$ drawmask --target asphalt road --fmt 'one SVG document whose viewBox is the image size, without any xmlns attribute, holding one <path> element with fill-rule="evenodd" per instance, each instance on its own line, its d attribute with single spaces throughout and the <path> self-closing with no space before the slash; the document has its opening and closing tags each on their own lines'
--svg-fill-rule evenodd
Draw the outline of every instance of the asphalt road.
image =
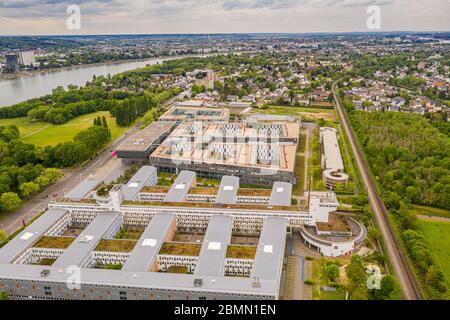
<svg viewBox="0 0 450 320">
<path fill-rule="evenodd" d="M 35 196 L 26 202 L 22 207 L 17 210 L 0 216 L 0 228 L 11 234 L 22 227 L 24 223 L 26 223 L 34 218 L 38 214 L 43 211 L 48 207 L 48 203 L 53 199 L 52 195 L 56 194 L 60 196 L 68 192 L 77 186 L 80 182 L 89 177 L 94 175 L 99 169 L 105 166 L 114 159 L 111 155 L 112 150 L 114 150 L 130 136 L 138 131 L 143 124 L 139 122 L 118 138 L 93 159 L 86 165 L 80 168 L 68 170 L 63 170 L 64 176 L 56 183 Z M 175 101 L 177 96 L 164 103 L 163 107 L 167 107 Z M 117 166 L 111 166 L 111 170 L 116 170 Z"/>
<path fill-rule="evenodd" d="M 363 157 L 355 136 L 343 107 L 340 102 L 338 95 L 337 82 L 333 84 L 333 92 L 338 112 L 347 135 L 360 172 L 362 177 L 363 182 L 368 193 L 369 202 L 374 212 L 379 229 L 383 237 L 385 246 L 391 263 L 393 267 L 394 272 L 400 283 L 405 299 L 410 300 L 421 300 L 422 296 L 414 274 L 410 268 L 408 261 L 401 248 L 396 235 L 389 220 L 387 210 L 383 202 L 377 192 L 376 188 Z"/>
</svg>

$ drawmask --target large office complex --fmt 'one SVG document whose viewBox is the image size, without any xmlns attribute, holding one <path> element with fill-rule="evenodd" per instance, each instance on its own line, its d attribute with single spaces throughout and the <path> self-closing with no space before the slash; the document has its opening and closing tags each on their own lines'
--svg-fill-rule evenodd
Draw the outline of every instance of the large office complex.
<svg viewBox="0 0 450 320">
<path fill-rule="evenodd" d="M 224 176 L 218 188 L 197 187 L 196 173 L 182 170 L 172 186 L 157 185 L 156 168 L 143 166 L 126 185 L 107 186 L 88 181 L 82 182 L 75 190 L 52 202 L 47 211 L 0 250 L 0 290 L 5 292 L 13 299 L 237 299 L 278 299 L 282 293 L 286 236 L 300 232 L 309 246 L 330 255 L 350 253 L 354 251 L 366 233 L 357 221 L 345 228 L 343 235 L 328 229 L 338 204 L 334 193 L 311 193 L 306 207 L 291 205 L 292 184 L 284 182 L 276 182 L 271 189 L 251 189 L 239 188 L 239 177 Z M 327 232 L 333 236 L 327 239 Z M 345 240 L 345 246 L 339 243 Z"/>
<path fill-rule="evenodd" d="M 219 179 L 225 175 L 231 175 L 239 177 L 242 183 L 269 186 L 278 180 L 296 184 L 294 169 L 300 129 L 300 123 L 291 117 L 261 116 L 254 116 L 241 123 L 214 123 L 192 122 L 180 124 L 169 136 L 150 156 L 150 164 L 163 171 L 176 172 L 183 170 L 195 171 L 201 177 Z"/>
<path fill-rule="evenodd" d="M 148 158 L 152 151 L 153 151 L 163 142 L 176 126 L 176 122 L 164 121 L 158 121 L 152 123 L 142 130 L 136 133 L 131 136 L 115 150 L 118 157 L 126 162 L 137 163 L 143 163 L 148 162 Z"/>
<path fill-rule="evenodd" d="M 321 165 L 323 170 L 323 180 L 327 188 L 335 188 L 337 184 L 347 184 L 349 177 L 344 171 L 344 166 L 339 146 L 337 130 L 333 128 L 324 127 L 320 129 L 319 136 L 322 147 L 322 161 Z"/>
<path fill-rule="evenodd" d="M 8 54 L 6 55 L 5 56 L 5 70 L 8 72 L 14 72 L 19 71 L 20 67 L 19 59 L 17 54 Z"/>
</svg>

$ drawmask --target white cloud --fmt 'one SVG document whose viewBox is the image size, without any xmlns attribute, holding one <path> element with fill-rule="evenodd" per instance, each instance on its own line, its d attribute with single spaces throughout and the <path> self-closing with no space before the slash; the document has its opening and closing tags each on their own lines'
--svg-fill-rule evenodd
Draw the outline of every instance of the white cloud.
<svg viewBox="0 0 450 320">
<path fill-rule="evenodd" d="M 32 34 L 71 33 L 65 29 L 66 9 L 69 4 L 78 4 L 81 8 L 83 29 L 79 33 L 207 33 L 230 32 L 302 32 L 325 31 L 365 31 L 366 7 L 370 5 L 382 5 L 383 30 L 450 30 L 450 2 L 438 0 L 257 0 L 1 0 L 0 5 L 0 34 Z"/>
</svg>

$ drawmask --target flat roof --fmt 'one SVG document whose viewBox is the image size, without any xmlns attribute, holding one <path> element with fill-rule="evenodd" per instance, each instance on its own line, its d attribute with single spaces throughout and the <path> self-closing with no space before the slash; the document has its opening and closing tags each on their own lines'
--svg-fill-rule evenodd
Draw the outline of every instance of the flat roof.
<svg viewBox="0 0 450 320">
<path fill-rule="evenodd" d="M 161 247 L 165 240 L 167 235 L 176 219 L 176 216 L 172 214 L 158 214 L 153 217 L 140 238 L 121 270 L 124 271 L 148 271 L 156 258 Z"/>
<path fill-rule="evenodd" d="M 10 241 L 2 248 L 0 250 L 0 263 L 11 263 L 21 254 L 26 250 L 34 245 L 48 230 L 66 214 L 67 210 L 57 209 L 50 209 L 42 215 Z"/>
<path fill-rule="evenodd" d="M 325 128 L 320 128 L 320 135 L 323 148 L 324 155 L 323 157 L 324 169 L 344 170 L 344 167 L 338 141 L 337 131 L 336 129 L 324 127 Z"/>
<path fill-rule="evenodd" d="M 94 219 L 77 238 L 53 264 L 56 267 L 65 267 L 82 264 L 84 260 L 97 245 L 100 240 L 104 237 L 105 233 L 109 231 L 112 226 L 116 223 L 120 216 L 120 212 L 101 212 Z"/>
<path fill-rule="evenodd" d="M 274 206 L 290 206 L 291 204 L 292 189 L 293 187 L 291 183 L 283 182 L 274 182 L 272 190 L 271 195 L 269 199 L 269 205 Z"/>
<path fill-rule="evenodd" d="M 125 200 L 134 200 L 142 188 L 146 186 L 151 186 L 156 184 L 157 180 L 157 172 L 157 168 L 150 166 L 142 166 L 137 172 L 129 181 L 124 187 L 123 191 Z M 155 176 L 156 180 L 152 183 L 150 183 L 150 179 Z"/>
<path fill-rule="evenodd" d="M 116 149 L 116 151 L 121 152 L 132 151 L 145 152 L 164 134 L 173 129 L 176 124 L 175 122 L 159 121 L 153 122 L 145 128 L 139 131 L 131 136 Z"/>
<path fill-rule="evenodd" d="M 159 118 L 160 121 L 190 121 L 194 120 L 201 121 L 229 121 L 230 111 L 225 108 L 210 107 L 194 106 L 172 106 L 168 111 Z"/>
<path fill-rule="evenodd" d="M 195 138 L 203 137 L 203 141 L 210 141 L 228 142 L 228 139 L 234 137 L 238 138 L 240 142 L 253 141 L 257 141 L 258 139 L 265 142 L 269 137 L 273 140 L 280 138 L 281 139 L 288 139 L 293 145 L 295 140 L 298 140 L 300 133 L 300 125 L 298 122 L 281 121 L 277 122 L 255 123 L 248 122 L 230 123 L 204 123 L 201 131 L 191 132 L 192 122 L 188 123 L 181 123 L 168 137 L 172 139 Z M 271 128 L 277 129 L 272 132 Z"/>
<path fill-rule="evenodd" d="M 204 292 L 242 293 L 251 294 L 269 295 L 273 296 L 278 294 L 279 284 L 276 280 L 267 280 L 261 279 L 259 286 L 252 286 L 253 281 L 249 278 L 233 277 L 219 277 L 201 276 L 202 281 L 201 286 L 195 286 L 194 281 L 200 278 L 199 276 L 190 274 L 181 274 L 150 272 L 133 272 L 114 270 L 86 268 L 80 268 L 81 286 L 88 285 L 127 286 L 133 288 L 144 288 L 174 290 L 186 290 Z M 65 272 L 61 272 L 61 267 L 17 264 L 0 264 L 0 276 L 9 279 L 15 279 L 29 281 L 40 281 L 66 283 L 71 275 Z M 45 270 L 49 271 L 45 278 L 40 274 Z"/>
<path fill-rule="evenodd" d="M 239 179 L 238 177 L 230 176 L 223 176 L 221 180 L 221 184 L 220 184 L 216 199 L 216 203 L 221 204 L 235 204 L 237 201 L 237 194 L 239 187 Z"/>
<path fill-rule="evenodd" d="M 78 185 L 63 197 L 67 198 L 65 199 L 80 200 L 87 196 L 89 193 L 91 191 L 97 186 L 99 185 L 99 182 L 95 180 L 85 180 Z"/>
<path fill-rule="evenodd" d="M 185 200 L 191 186 L 193 185 L 196 178 L 196 173 L 191 171 L 184 170 L 180 172 L 175 181 L 166 195 L 163 201 L 166 202 L 181 202 Z"/>
<path fill-rule="evenodd" d="M 293 172 L 295 168 L 295 161 L 297 146 L 292 145 L 269 144 L 262 146 L 273 150 L 277 150 L 278 158 L 272 161 L 263 162 L 258 159 L 258 145 L 246 143 L 211 143 L 210 147 L 220 149 L 227 145 L 231 156 L 224 158 L 211 152 L 207 149 L 202 151 L 196 148 L 191 144 L 186 144 L 186 149 L 183 154 L 177 154 L 171 153 L 172 146 L 168 145 L 161 145 L 151 154 L 151 158 L 169 159 L 176 162 L 182 163 L 195 163 L 205 165 L 212 164 L 217 165 L 253 168 L 261 169 L 261 175 L 267 175 L 273 172 L 280 171 L 284 171 Z"/>
<path fill-rule="evenodd" d="M 259 241 L 255 258 L 253 263 L 253 267 L 251 273 L 251 278 L 277 280 L 280 278 L 284 259 L 284 252 L 286 237 L 287 220 L 285 218 L 273 217 L 268 217 L 264 222 Z"/>
<path fill-rule="evenodd" d="M 213 276 L 224 276 L 224 267 L 227 250 L 227 248 L 230 242 L 232 231 L 232 217 L 230 216 L 216 215 L 211 217 L 203 242 L 200 254 L 197 263 L 194 274 L 198 275 Z"/>
</svg>

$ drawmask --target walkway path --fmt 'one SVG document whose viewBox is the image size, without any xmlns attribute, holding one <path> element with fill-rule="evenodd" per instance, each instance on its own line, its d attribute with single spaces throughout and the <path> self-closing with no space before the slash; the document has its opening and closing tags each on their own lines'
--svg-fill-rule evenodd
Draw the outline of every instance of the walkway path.
<svg viewBox="0 0 450 320">
<path fill-rule="evenodd" d="M 449 222 L 450 224 L 450 218 L 434 216 L 422 215 L 417 215 L 417 218 L 421 220 L 431 221 L 444 222 Z"/>
<path fill-rule="evenodd" d="M 26 135 L 21 137 L 22 138 L 26 138 L 36 134 L 46 129 L 51 125 L 49 124 L 40 129 Z"/>
</svg>

